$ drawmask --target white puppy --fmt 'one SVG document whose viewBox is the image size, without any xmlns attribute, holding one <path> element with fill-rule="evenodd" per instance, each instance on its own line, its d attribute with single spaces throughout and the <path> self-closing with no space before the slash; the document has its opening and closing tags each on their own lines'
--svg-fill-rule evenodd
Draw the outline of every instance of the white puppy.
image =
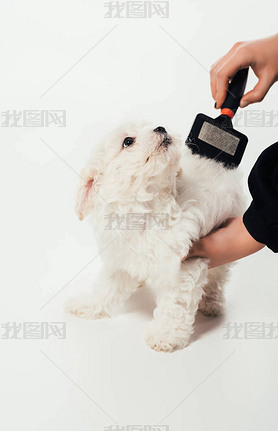
<svg viewBox="0 0 278 431">
<path fill-rule="evenodd" d="M 225 265 L 208 271 L 208 261 L 197 257 L 181 263 L 181 258 L 187 255 L 192 243 L 210 232 L 213 228 L 218 227 L 229 218 L 241 215 L 244 209 L 238 171 L 225 169 L 221 163 L 192 154 L 179 138 L 169 134 L 164 127 L 155 127 L 145 124 L 139 126 L 132 125 L 120 127 L 105 138 L 82 173 L 82 180 L 77 199 L 77 212 L 80 218 L 91 215 L 104 264 L 98 281 L 91 296 L 87 298 L 82 297 L 69 300 L 65 307 L 66 311 L 81 318 L 95 319 L 113 315 L 139 286 L 148 285 L 154 290 L 157 304 L 152 320 L 147 326 L 145 340 L 150 347 L 159 351 L 172 351 L 186 346 L 193 331 L 194 318 L 198 308 L 209 316 L 219 314 L 223 305 L 223 286 L 227 278 L 229 267 Z"/>
</svg>

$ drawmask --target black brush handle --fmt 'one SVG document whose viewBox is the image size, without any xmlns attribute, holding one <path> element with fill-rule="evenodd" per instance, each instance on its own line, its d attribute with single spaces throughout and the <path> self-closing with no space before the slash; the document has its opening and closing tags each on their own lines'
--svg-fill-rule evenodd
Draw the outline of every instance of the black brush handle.
<svg viewBox="0 0 278 431">
<path fill-rule="evenodd" d="M 221 105 L 221 109 L 226 108 L 232 110 L 235 114 L 239 106 L 240 102 L 245 90 L 248 74 L 248 68 L 246 68 L 238 71 L 234 77 L 229 85 L 226 98 L 222 106 Z"/>
</svg>

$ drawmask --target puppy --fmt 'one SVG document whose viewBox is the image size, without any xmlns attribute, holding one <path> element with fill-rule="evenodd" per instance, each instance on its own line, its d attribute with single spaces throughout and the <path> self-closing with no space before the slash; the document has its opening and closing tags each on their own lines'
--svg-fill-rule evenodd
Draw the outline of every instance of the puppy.
<svg viewBox="0 0 278 431">
<path fill-rule="evenodd" d="M 197 309 L 209 315 L 219 315 L 223 306 L 223 288 L 229 273 L 228 264 L 208 271 L 208 260 L 199 258 L 194 258 L 181 263 L 181 258 L 187 255 L 193 242 L 206 235 L 214 228 L 220 227 L 227 219 L 242 215 L 244 208 L 238 170 L 228 170 L 219 162 L 192 154 L 177 136 L 168 133 L 164 127 L 146 124 L 134 125 L 121 126 L 102 141 L 92 159 L 82 172 L 82 180 L 78 193 L 76 210 L 80 219 L 91 216 L 100 253 L 103 259 L 103 268 L 91 296 L 70 299 L 64 308 L 67 312 L 86 319 L 96 319 L 114 315 L 137 288 L 146 285 L 154 290 L 156 301 L 153 319 L 146 328 L 145 340 L 153 350 L 170 352 L 185 347 L 189 342 Z"/>
</svg>

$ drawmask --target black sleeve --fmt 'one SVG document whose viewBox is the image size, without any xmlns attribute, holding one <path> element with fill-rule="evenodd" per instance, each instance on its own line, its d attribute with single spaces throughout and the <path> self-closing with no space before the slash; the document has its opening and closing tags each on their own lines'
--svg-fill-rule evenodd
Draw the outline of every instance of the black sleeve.
<svg viewBox="0 0 278 431">
<path fill-rule="evenodd" d="M 274 252 L 278 252 L 278 141 L 262 152 L 251 171 L 248 180 L 249 189 L 253 199 L 250 206 L 243 216 L 243 221 L 245 226 L 252 237 L 259 242 L 263 243 Z"/>
</svg>

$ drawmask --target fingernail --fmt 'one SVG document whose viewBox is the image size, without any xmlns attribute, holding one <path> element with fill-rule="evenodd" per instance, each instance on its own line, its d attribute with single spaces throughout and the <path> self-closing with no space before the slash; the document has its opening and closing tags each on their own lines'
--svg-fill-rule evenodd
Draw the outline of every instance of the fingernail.
<svg viewBox="0 0 278 431">
<path fill-rule="evenodd" d="M 217 102 L 215 102 L 214 107 L 216 110 L 217 108 Z"/>
<path fill-rule="evenodd" d="M 246 101 L 240 101 L 240 107 L 243 108 L 247 106 L 248 104 L 248 102 Z"/>
</svg>

